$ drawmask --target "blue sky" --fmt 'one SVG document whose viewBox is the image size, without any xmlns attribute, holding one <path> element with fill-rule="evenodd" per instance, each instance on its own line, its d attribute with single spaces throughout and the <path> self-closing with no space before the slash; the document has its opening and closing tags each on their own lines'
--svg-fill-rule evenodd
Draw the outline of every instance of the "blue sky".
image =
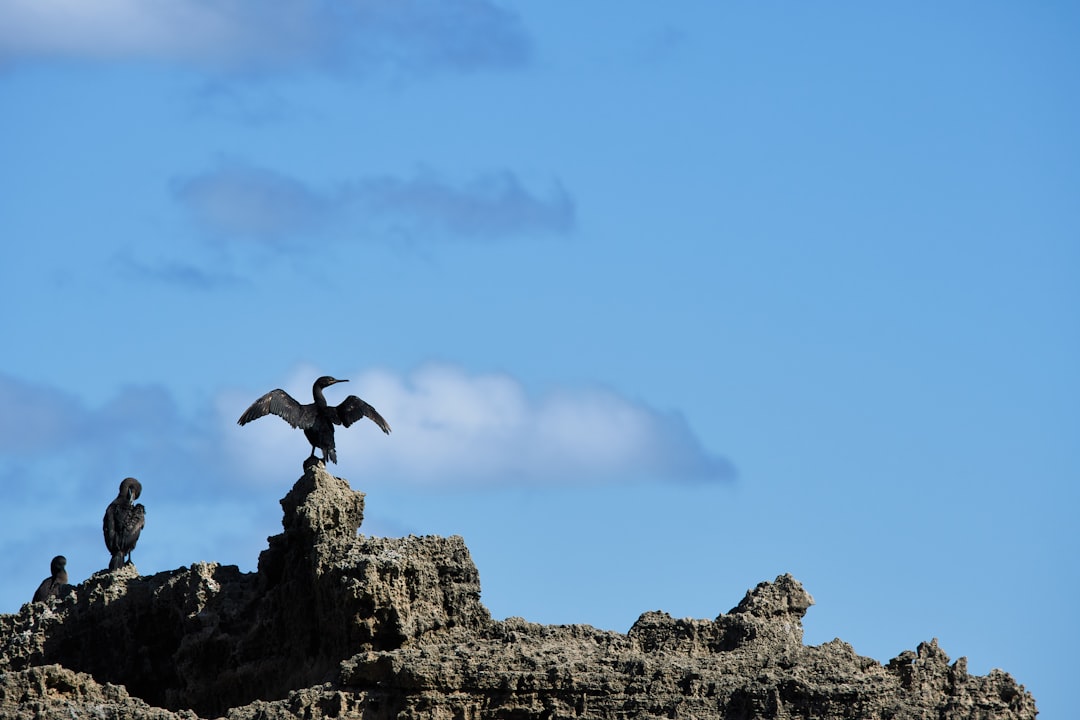
<svg viewBox="0 0 1080 720">
<path fill-rule="evenodd" d="M 1067 717 L 1076 626 L 1080 404 L 1080 49 L 1080 13 L 1071 3 L 591 3 L 586 7 L 479 0 L 200 2 L 0 2 L 0 327 L 4 336 L 0 383 L 0 612 L 16 612 L 62 552 L 75 582 L 108 565 L 99 520 L 125 475 L 141 478 L 149 520 L 134 558 L 145 575 L 211 559 L 253 570 L 309 448 L 302 435 L 274 417 L 240 428 L 234 421 L 258 395 L 279 386 L 305 402 L 320 373 L 352 380 L 327 392 L 334 403 L 354 392 L 374 404 L 395 429 L 388 438 L 368 422 L 338 433 L 339 474 L 368 495 L 365 534 L 462 534 L 473 553 L 492 615 L 626 630 L 647 609 L 705 618 L 730 610 L 755 583 L 791 571 L 818 600 L 804 621 L 810 645 L 840 637 L 882 662 L 932 636 L 979 675 L 1003 667 L 1034 693 L 1044 718 Z"/>
</svg>

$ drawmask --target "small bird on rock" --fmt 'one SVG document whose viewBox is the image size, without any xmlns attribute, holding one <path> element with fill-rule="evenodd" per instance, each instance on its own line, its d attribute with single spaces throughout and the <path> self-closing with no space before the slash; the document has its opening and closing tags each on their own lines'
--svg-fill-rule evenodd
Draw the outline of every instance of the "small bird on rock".
<svg viewBox="0 0 1080 720">
<path fill-rule="evenodd" d="M 68 575 L 66 569 L 66 557 L 62 556 L 57 556 L 52 559 L 50 568 L 51 576 L 43 581 L 35 592 L 33 598 L 33 602 L 44 602 L 50 597 L 61 595 L 68 584 Z"/>
</svg>

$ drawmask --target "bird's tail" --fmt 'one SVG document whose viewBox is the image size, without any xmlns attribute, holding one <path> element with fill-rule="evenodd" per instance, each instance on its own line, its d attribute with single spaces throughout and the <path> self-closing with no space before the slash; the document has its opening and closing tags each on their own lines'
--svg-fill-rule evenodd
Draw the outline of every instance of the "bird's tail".
<svg viewBox="0 0 1080 720">
<path fill-rule="evenodd" d="M 109 565 L 109 570 L 111 571 L 120 568 L 124 565 L 124 553 L 114 553 L 111 558 Z"/>
</svg>

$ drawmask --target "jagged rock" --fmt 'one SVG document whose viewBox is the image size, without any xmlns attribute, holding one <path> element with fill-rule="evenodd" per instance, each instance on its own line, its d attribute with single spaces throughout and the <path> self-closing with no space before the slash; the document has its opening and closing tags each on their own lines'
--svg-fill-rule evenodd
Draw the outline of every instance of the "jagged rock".
<svg viewBox="0 0 1080 720">
<path fill-rule="evenodd" d="M 759 718 L 1032 719 L 1036 713 L 1032 696 L 997 669 L 984 678 L 968 675 L 964 658 L 952 663 L 934 640 L 883 665 L 838 640 L 816 647 L 804 647 L 801 619 L 814 600 L 790 574 L 757 586 L 732 610 L 712 620 L 676 619 L 664 612 L 645 612 L 626 634 L 579 625 L 543 626 L 515 618 L 495 622 L 480 602 L 479 576 L 461 537 L 371 538 L 357 535 L 364 513 L 364 496 L 313 463 L 282 501 L 284 533 L 270 538 L 255 574 L 207 562 L 142 578 L 133 567 L 93 575 L 64 598 L 26 605 L 16 615 L 0 615 L 0 717 L 53 719 L 77 716 L 164 719 L 226 716 L 234 720 L 365 718 L 633 718 L 644 717 Z"/>
<path fill-rule="evenodd" d="M 63 602 L 26 604 L 17 615 L 0 616 L 0 671 L 53 663 L 91 674 L 97 681 L 124 684 L 131 693 L 157 706 L 215 714 L 257 699 L 278 700 L 292 690 L 332 679 L 341 660 L 363 649 L 389 650 L 436 630 L 456 626 L 475 627 L 491 620 L 479 601 L 479 577 L 461 537 L 364 538 L 355 536 L 363 515 L 363 495 L 313 464 L 283 501 L 285 532 L 269 539 L 269 548 L 261 554 L 258 574 L 241 574 L 236 567 L 202 563 L 142 578 L 132 566 L 91 576 Z"/>
<path fill-rule="evenodd" d="M 98 684 L 89 674 L 74 672 L 57 664 L 32 667 L 21 671 L 0 673 L 0 716 L 8 720 L 71 720 L 75 718 L 90 717 L 111 720 L 197 720 L 196 714 L 188 709 L 174 712 L 152 706 L 139 698 L 131 697 L 123 686 L 108 683 Z"/>
<path fill-rule="evenodd" d="M 727 615 L 721 615 L 712 621 L 688 619 L 676 620 L 666 613 L 657 611 L 643 614 L 627 633 L 637 647 L 646 652 L 674 652 L 694 655 L 715 653 L 752 645 L 774 657 L 782 654 L 786 656 L 801 650 L 803 633 L 801 619 L 814 600 L 790 574 L 776 578 L 774 583 L 763 582 L 747 593 L 743 600 Z"/>
</svg>

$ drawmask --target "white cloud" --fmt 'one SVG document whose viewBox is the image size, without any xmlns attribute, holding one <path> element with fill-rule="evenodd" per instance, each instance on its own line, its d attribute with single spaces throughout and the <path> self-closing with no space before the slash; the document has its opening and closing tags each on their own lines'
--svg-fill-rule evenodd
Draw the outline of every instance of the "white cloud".
<svg viewBox="0 0 1080 720">
<path fill-rule="evenodd" d="M 463 69 L 521 64 L 529 56 L 529 42 L 515 14 L 488 0 L 276 0 L 270 4 L 259 0 L 94 0 L 8 0 L 0 4 L 0 58 L 62 57 L 99 60 L 133 59 L 175 62 L 216 70 L 279 70 L 309 67 L 344 70 L 387 66 L 412 72 L 444 67 Z"/>
<path fill-rule="evenodd" d="M 166 0 L 159 2 L 144 2 L 140 0 L 99 0 L 89 3 L 78 0 L 11 0 L 0 6 L 0 44 L 6 54 L 53 55 L 100 58 L 139 56 L 175 59 L 190 59 L 223 54 L 230 45 L 243 44 L 244 35 L 252 31 L 239 23 L 242 4 L 224 2 L 216 4 L 193 2 L 189 0 Z M 282 3 L 279 7 L 288 8 L 290 3 Z"/>
<path fill-rule="evenodd" d="M 454 366 L 438 364 L 425 366 L 406 377 L 383 370 L 357 373 L 340 392 L 328 391 L 330 403 L 338 403 L 348 394 L 357 394 L 378 409 L 394 430 L 388 438 L 368 421 L 336 431 L 340 464 L 333 471 L 347 478 L 432 485 L 612 482 L 635 480 L 720 480 L 734 476 L 729 462 L 706 451 L 678 414 L 661 412 L 602 388 L 563 389 L 535 398 L 517 380 L 501 374 L 474 375 Z M 244 428 L 229 445 L 236 470 L 252 478 L 279 482 L 283 467 L 299 469 L 310 448 L 302 434 L 277 418 L 265 418 Z M 223 424 L 236 430 L 235 420 L 260 393 L 247 397 L 232 392 L 219 403 Z M 320 372 L 305 367 L 293 375 L 284 388 L 302 402 L 310 402 L 310 383 Z"/>
<path fill-rule="evenodd" d="M 141 570 L 152 572 L 203 559 L 251 564 L 267 535 L 281 530 L 277 499 L 299 478 L 309 447 L 302 433 L 274 416 L 240 428 L 235 420 L 266 388 L 221 392 L 212 408 L 182 411 L 166 385 L 121 387 L 100 405 L 90 404 L 76 394 L 0 373 L 0 404 L 5 410 L 0 426 L 0 506 L 9 509 L 0 538 L 0 557 L 19 561 L 0 561 L 0 611 L 14 612 L 41 579 L 53 554 L 66 554 L 73 577 L 82 577 L 104 566 L 109 558 L 100 539 L 101 515 L 125 475 L 142 479 L 149 520 L 136 555 Z M 516 379 L 502 374 L 472 374 L 450 365 L 429 365 L 406 376 L 384 371 L 362 371 L 327 393 L 334 404 L 354 393 L 372 403 L 391 424 L 394 433 L 387 437 L 369 420 L 337 431 L 340 464 L 330 469 L 360 489 L 383 483 L 441 486 L 620 482 L 635 479 L 668 480 L 725 479 L 733 472 L 724 459 L 709 454 L 677 414 L 664 413 L 606 390 L 566 388 L 535 398 Z M 297 367 L 281 387 L 306 403 L 319 368 Z"/>
</svg>

